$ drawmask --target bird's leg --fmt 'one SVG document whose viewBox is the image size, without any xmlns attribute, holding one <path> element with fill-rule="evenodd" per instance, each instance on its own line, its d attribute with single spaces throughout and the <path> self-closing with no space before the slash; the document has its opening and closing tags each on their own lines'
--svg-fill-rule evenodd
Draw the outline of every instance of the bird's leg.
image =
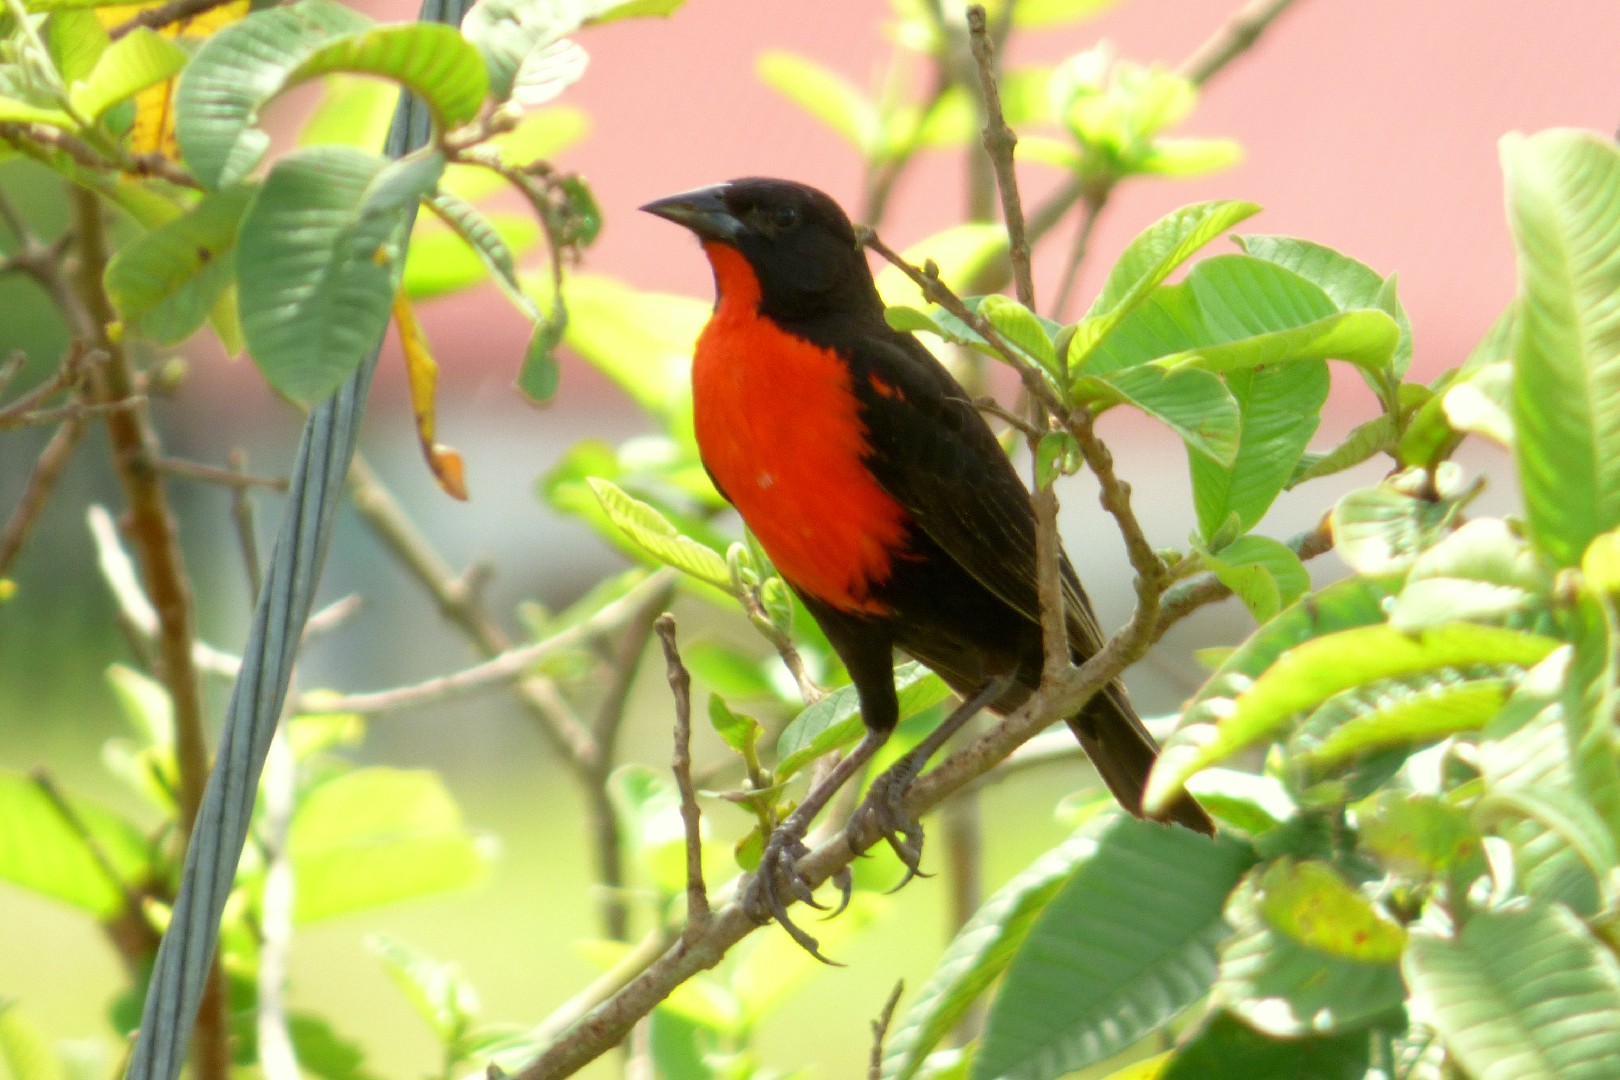
<svg viewBox="0 0 1620 1080">
<path fill-rule="evenodd" d="M 889 730 L 879 731 L 868 728 L 862 739 L 776 828 L 766 842 L 753 880 L 744 893 L 742 904 L 751 916 L 762 923 L 774 918 L 798 944 L 824 963 L 833 963 L 819 952 L 817 940 L 792 922 L 787 913 L 781 890 L 785 884 L 793 897 L 818 908 L 810 887 L 799 874 L 796 863 L 808 851 L 804 839 L 814 819 L 843 785 L 863 770 L 889 737 Z M 835 880 L 842 892 L 842 900 L 835 914 L 848 904 L 851 888 L 849 873 L 846 867 Z"/>
<path fill-rule="evenodd" d="M 1011 687 L 1013 676 L 1003 675 L 990 678 L 914 748 L 873 781 L 865 803 L 852 817 L 845 834 L 854 849 L 858 826 L 868 814 L 874 819 L 884 838 L 907 869 L 906 875 L 891 891 L 898 890 L 919 874 L 924 830 L 905 810 L 903 800 L 906 792 L 933 755 L 975 715 L 998 700 Z"/>
</svg>

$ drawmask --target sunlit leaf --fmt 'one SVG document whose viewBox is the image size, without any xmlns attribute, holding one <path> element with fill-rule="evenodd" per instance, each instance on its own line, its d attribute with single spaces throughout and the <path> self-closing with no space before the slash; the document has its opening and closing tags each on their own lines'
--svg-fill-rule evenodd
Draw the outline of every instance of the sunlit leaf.
<svg viewBox="0 0 1620 1080">
<path fill-rule="evenodd" d="M 489 842 L 466 829 L 460 811 L 439 777 L 430 771 L 367 767 L 339 775 L 312 790 L 295 812 L 289 832 L 287 849 L 297 881 L 294 919 L 300 924 L 472 885 L 485 875 L 492 855 Z"/>
<path fill-rule="evenodd" d="M 1386 625 L 1363 626 L 1308 640 L 1289 650 L 1219 710 L 1221 717 L 1213 730 L 1193 731 L 1184 728 L 1165 750 L 1151 774 L 1144 803 L 1151 812 L 1167 804 L 1181 791 L 1186 779 L 1200 769 L 1274 736 L 1297 714 L 1345 690 L 1379 680 L 1476 665 L 1511 664 L 1529 668 L 1558 647 L 1553 639 L 1501 628 L 1461 623 L 1437 627 L 1423 634 L 1409 635 Z"/>
<path fill-rule="evenodd" d="M 232 283 L 233 258 L 239 224 L 256 190 L 249 185 L 233 185 L 208 194 L 183 216 L 138 236 L 115 252 L 104 277 L 108 294 L 124 323 L 160 344 L 176 344 L 188 338 L 208 318 L 222 291 Z"/>
<path fill-rule="evenodd" d="M 786 780 L 818 757 L 858 739 L 862 730 L 859 696 L 853 685 L 839 688 L 803 710 L 783 730 L 777 741 L 776 778 Z M 907 662 L 896 667 L 894 677 L 902 722 L 947 699 L 951 691 L 940 678 L 917 662 Z"/>
<path fill-rule="evenodd" d="M 1040 857 L 985 901 L 957 933 L 926 982 L 917 991 L 904 1015 L 892 1026 L 884 1046 L 882 1080 L 909 1080 L 918 1075 L 927 1056 L 937 1047 L 963 1015 L 1002 972 L 1027 935 L 1037 916 L 1075 868 L 1096 851 L 1096 839 L 1078 833 Z"/>
<path fill-rule="evenodd" d="M 1255 858 L 1248 844 L 1225 837 L 1212 841 L 1193 832 L 1122 816 L 1099 838 L 1097 852 L 1084 861 L 1043 911 L 1013 960 L 989 1013 L 983 1042 L 971 1075 L 977 1080 L 1029 1080 L 1059 1076 L 1104 1059 L 1129 1046 L 1205 994 L 1216 976 L 1216 946 L 1230 932 L 1221 914 L 1227 895 Z"/>
<path fill-rule="evenodd" d="M 96 64 L 83 81 L 70 87 L 69 97 L 75 111 L 88 118 L 95 119 L 112 106 L 135 95 L 148 87 L 166 80 L 181 70 L 189 57 L 184 49 L 149 29 L 140 27 L 112 43 L 100 56 Z"/>
<path fill-rule="evenodd" d="M 1611 140 L 1592 132 L 1553 130 L 1530 136 L 1509 135 L 1501 143 L 1510 221 L 1518 254 L 1520 284 L 1514 345 L 1513 421 L 1517 436 L 1517 456 L 1528 521 L 1537 544 L 1560 565 L 1575 565 L 1591 538 L 1620 524 L 1620 370 L 1620 153 Z"/>
<path fill-rule="evenodd" d="M 400 257 L 403 227 L 419 199 L 432 189 L 444 160 L 436 154 L 391 163 L 344 147 L 311 147 L 279 160 L 242 222 L 236 254 L 242 325 L 252 357 L 274 387 L 295 399 L 316 400 L 333 391 L 376 346 L 386 326 L 403 261 Z"/>
<path fill-rule="evenodd" d="M 1607 1080 L 1620 1058 L 1620 961 L 1563 907 L 1537 905 L 1521 910 L 1481 910 L 1472 914 L 1456 937 L 1413 936 L 1403 966 L 1414 999 L 1413 1006 L 1438 1032 L 1458 1064 L 1477 1080 Z"/>
<path fill-rule="evenodd" d="M 15 774 L 0 773 L 0 880 L 84 911 L 99 919 L 109 918 L 124 908 L 124 889 L 135 890 L 146 882 L 152 855 L 139 829 L 103 807 L 69 795 L 59 805 L 36 779 Z M 103 855 L 111 865 L 99 862 Z"/>
<path fill-rule="evenodd" d="M 610 519 L 639 547 L 649 555 L 716 587 L 729 590 L 731 586 L 731 575 L 724 557 L 709 547 L 680 533 L 657 509 L 632 497 L 610 481 L 592 477 L 589 482 Z"/>
</svg>

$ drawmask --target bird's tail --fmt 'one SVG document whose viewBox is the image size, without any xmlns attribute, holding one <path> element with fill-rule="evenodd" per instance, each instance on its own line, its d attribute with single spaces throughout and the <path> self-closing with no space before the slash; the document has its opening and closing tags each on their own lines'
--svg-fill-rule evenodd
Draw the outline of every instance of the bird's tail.
<svg viewBox="0 0 1620 1080">
<path fill-rule="evenodd" d="M 1143 724 L 1121 686 L 1115 682 L 1097 694 L 1067 722 L 1104 782 L 1121 806 L 1138 817 L 1143 817 L 1143 797 L 1148 775 L 1158 754 L 1158 746 Z M 1215 834 L 1215 825 L 1203 808 L 1188 794 L 1184 793 L 1155 819 L 1178 824 L 1208 836 Z"/>
</svg>

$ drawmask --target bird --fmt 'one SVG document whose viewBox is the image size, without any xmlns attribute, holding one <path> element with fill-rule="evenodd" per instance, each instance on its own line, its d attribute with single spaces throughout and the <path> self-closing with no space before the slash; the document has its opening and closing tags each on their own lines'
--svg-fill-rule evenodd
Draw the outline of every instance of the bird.
<svg viewBox="0 0 1620 1080">
<path fill-rule="evenodd" d="M 892 665 L 896 649 L 934 670 L 964 701 L 913 753 L 873 783 L 881 831 L 915 874 L 923 831 L 900 807 L 905 788 L 952 731 L 984 707 L 1002 715 L 1022 705 L 1039 684 L 1044 661 L 1036 569 L 1036 520 L 1028 490 L 972 398 L 920 340 L 891 326 L 851 218 L 830 196 L 810 186 L 783 179 L 749 176 L 660 198 L 640 208 L 695 233 L 714 273 L 716 304 L 695 345 L 692 374 L 695 433 L 701 461 L 718 491 L 736 510 L 780 575 L 822 630 L 853 681 L 865 730 L 863 738 L 773 832 L 746 900 L 757 919 L 774 918 L 816 956 L 815 940 L 789 921 L 781 889 L 815 903 L 794 870 L 809 824 L 844 782 L 863 771 L 900 719 Z M 1114 681 L 1066 720 L 1109 790 L 1127 811 L 1141 817 L 1144 786 L 1158 750 L 1121 686 Z M 1102 648 L 1104 635 L 1067 554 L 1060 559 L 1069 651 L 1078 664 Z M 1165 809 L 1161 819 L 1210 836 L 1215 825 L 1195 800 L 1185 795 Z"/>
</svg>

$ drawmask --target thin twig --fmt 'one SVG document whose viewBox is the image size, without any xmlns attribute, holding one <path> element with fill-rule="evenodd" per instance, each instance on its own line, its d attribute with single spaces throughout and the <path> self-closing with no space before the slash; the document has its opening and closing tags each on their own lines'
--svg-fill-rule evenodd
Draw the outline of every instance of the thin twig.
<svg viewBox="0 0 1620 1080">
<path fill-rule="evenodd" d="M 1009 253 L 1017 298 L 1028 308 L 1034 309 L 1034 289 L 1030 258 L 1030 249 L 1014 165 L 1014 154 L 1017 138 L 1005 121 L 1001 105 L 994 64 L 994 46 L 987 31 L 985 8 L 975 3 L 966 10 L 971 51 L 978 69 L 979 82 L 985 113 L 985 123 L 982 138 L 995 172 L 1009 244 Z"/>
<path fill-rule="evenodd" d="M 1231 596 L 1232 592 L 1213 573 L 1205 572 L 1177 583 L 1163 593 L 1157 624 L 1154 630 L 1155 641 L 1173 625 L 1182 620 L 1199 608 Z M 1332 549 L 1333 543 L 1329 521 L 1325 517 L 1317 527 L 1298 534 L 1287 541 L 1287 545 L 1303 561 L 1309 561 Z"/>
<path fill-rule="evenodd" d="M 904 989 L 904 980 L 897 981 L 876 1019 L 871 1022 L 872 1038 L 872 1046 L 869 1057 L 868 1080 L 881 1080 L 884 1042 L 899 1001 Z"/>
<path fill-rule="evenodd" d="M 1006 341 L 985 318 L 969 309 L 960 298 L 944 284 L 932 262 L 920 268 L 910 263 L 883 242 L 872 229 L 858 230 L 862 244 L 898 268 L 919 287 L 926 299 L 938 305 L 965 323 L 1019 373 L 1027 391 L 1051 410 L 1061 412 L 1062 405 L 1043 376 Z"/>
<path fill-rule="evenodd" d="M 1082 201 L 1082 208 L 1077 234 L 1065 265 L 1055 299 L 1050 308 L 1050 317 L 1061 322 L 1079 276 L 1079 272 L 1089 251 L 1090 243 L 1096 225 L 1111 196 L 1113 185 L 1111 181 L 1087 188 L 1087 193 Z"/>
<path fill-rule="evenodd" d="M 610 787 L 611 774 L 618 764 L 617 741 L 625 719 L 628 697 L 656 621 L 673 597 L 675 582 L 672 570 L 660 571 L 664 584 L 642 595 L 619 629 L 617 643 L 610 657 L 610 684 L 598 705 L 591 731 L 597 750 L 596 766 L 582 778 L 591 810 L 597 873 L 595 881 L 601 898 L 604 933 L 611 940 L 628 940 L 630 911 L 626 899 L 626 883 L 623 836 Z"/>
<path fill-rule="evenodd" d="M 25 545 L 61 475 L 88 431 L 88 420 L 83 414 L 68 418 L 52 436 L 36 461 L 19 500 L 0 535 L 0 577 L 4 577 Z"/>
<path fill-rule="evenodd" d="M 665 613 L 654 624 L 664 652 L 668 679 L 675 702 L 674 747 L 672 766 L 680 798 L 680 811 L 684 829 L 687 867 L 687 921 L 682 933 L 682 941 L 695 940 L 707 928 L 711 915 L 702 864 L 701 818 L 691 774 L 690 738 L 691 730 L 690 675 L 680 657 L 676 639 L 676 625 L 673 616 Z"/>
<path fill-rule="evenodd" d="M 451 674 L 432 678 L 416 684 L 377 692 L 343 695 L 312 693 L 299 697 L 300 712 L 358 713 L 372 717 L 405 709 L 422 707 L 525 677 L 529 669 L 549 656 L 578 647 L 624 624 L 646 605 L 650 597 L 666 596 L 675 572 L 666 569 L 654 573 L 617 599 L 582 621 L 541 641 L 509 649 L 496 657 Z"/>
<path fill-rule="evenodd" d="M 141 407 L 147 402 L 145 396 L 137 394 L 131 397 L 112 401 L 87 403 L 83 402 L 72 402 L 59 406 L 22 412 L 7 411 L 0 415 L 0 430 L 16 427 L 47 426 L 61 422 L 84 421 L 116 412 Z"/>
<path fill-rule="evenodd" d="M 255 601 L 262 587 L 263 570 L 258 550 L 254 505 L 247 484 L 231 487 L 231 513 L 249 589 L 249 602 Z M 245 475 L 247 461 L 245 451 L 234 447 L 228 454 L 228 467 L 233 474 Z"/>
<path fill-rule="evenodd" d="M 80 167 L 97 172 L 108 172 L 161 179 L 177 186 L 201 190 L 202 184 L 176 163 L 160 154 L 129 155 L 115 144 L 94 145 L 80 137 L 42 123 L 0 122 L 0 138 L 26 150 L 29 145 L 57 150 Z"/>
<path fill-rule="evenodd" d="M 209 767 L 197 670 L 192 656 L 195 634 L 192 590 L 164 485 L 150 464 L 161 456 L 157 436 L 144 409 L 109 412 L 106 422 L 115 468 L 128 505 L 127 527 L 158 624 L 158 673 L 173 702 L 175 745 L 180 780 L 179 795 L 181 836 L 189 837 L 202 797 Z M 76 187 L 72 195 L 80 261 L 78 277 L 79 294 L 91 328 L 93 344 L 108 357 L 93 373 L 97 401 L 118 401 L 134 396 L 135 373 L 122 344 L 107 332 L 118 319 L 102 284 L 108 260 L 102 205 L 96 195 Z M 199 1038 L 212 1042 L 210 1066 L 204 1080 L 229 1067 L 225 1030 L 213 1030 L 226 1022 L 221 1014 L 199 1025 Z"/>
<path fill-rule="evenodd" d="M 168 3 L 141 11 L 125 22 L 111 29 L 107 35 L 115 41 L 137 28 L 142 27 L 157 29 L 199 16 L 234 1 L 230 0 L 172 0 Z"/>
<path fill-rule="evenodd" d="M 140 585 L 133 562 L 123 547 L 111 515 L 104 507 L 93 503 L 86 511 L 87 521 L 97 553 L 98 567 L 114 599 L 118 620 L 141 653 L 148 656 L 159 633 L 158 616 Z M 198 669 L 228 678 L 235 678 L 240 671 L 241 659 L 198 640 L 193 645 L 193 659 Z"/>
<path fill-rule="evenodd" d="M 364 606 L 364 602 L 359 594 L 349 594 L 312 613 L 306 620 L 300 639 L 301 646 L 335 630 L 355 615 Z"/>
<path fill-rule="evenodd" d="M 181 478 L 216 484 L 231 488 L 253 487 L 285 492 L 290 484 L 286 478 L 253 475 L 230 468 L 224 468 L 172 457 L 160 457 L 153 460 L 152 465 L 158 471 Z"/>
<path fill-rule="evenodd" d="M 1263 34 L 1296 0 L 1253 0 L 1236 12 L 1208 39 L 1199 46 L 1178 68 L 1178 73 L 1195 85 L 1203 85 L 1237 58 L 1252 48 Z"/>
<path fill-rule="evenodd" d="M 459 577 L 453 573 L 369 467 L 362 455 L 356 454 L 349 476 L 351 497 L 358 512 L 387 548 L 431 595 L 443 615 L 462 630 L 486 656 L 495 657 L 511 648 L 511 642 L 480 604 L 476 576 Z M 538 676 L 520 678 L 514 687 L 517 698 L 576 775 L 584 775 L 599 755 L 591 735 L 564 699 L 553 680 Z"/>
<path fill-rule="evenodd" d="M 757 587 L 743 590 L 740 599 L 746 614 L 752 624 L 776 650 L 799 690 L 804 704 L 809 707 L 825 695 L 809 676 L 797 647 L 791 637 L 778 629 L 765 609 Z"/>
</svg>

